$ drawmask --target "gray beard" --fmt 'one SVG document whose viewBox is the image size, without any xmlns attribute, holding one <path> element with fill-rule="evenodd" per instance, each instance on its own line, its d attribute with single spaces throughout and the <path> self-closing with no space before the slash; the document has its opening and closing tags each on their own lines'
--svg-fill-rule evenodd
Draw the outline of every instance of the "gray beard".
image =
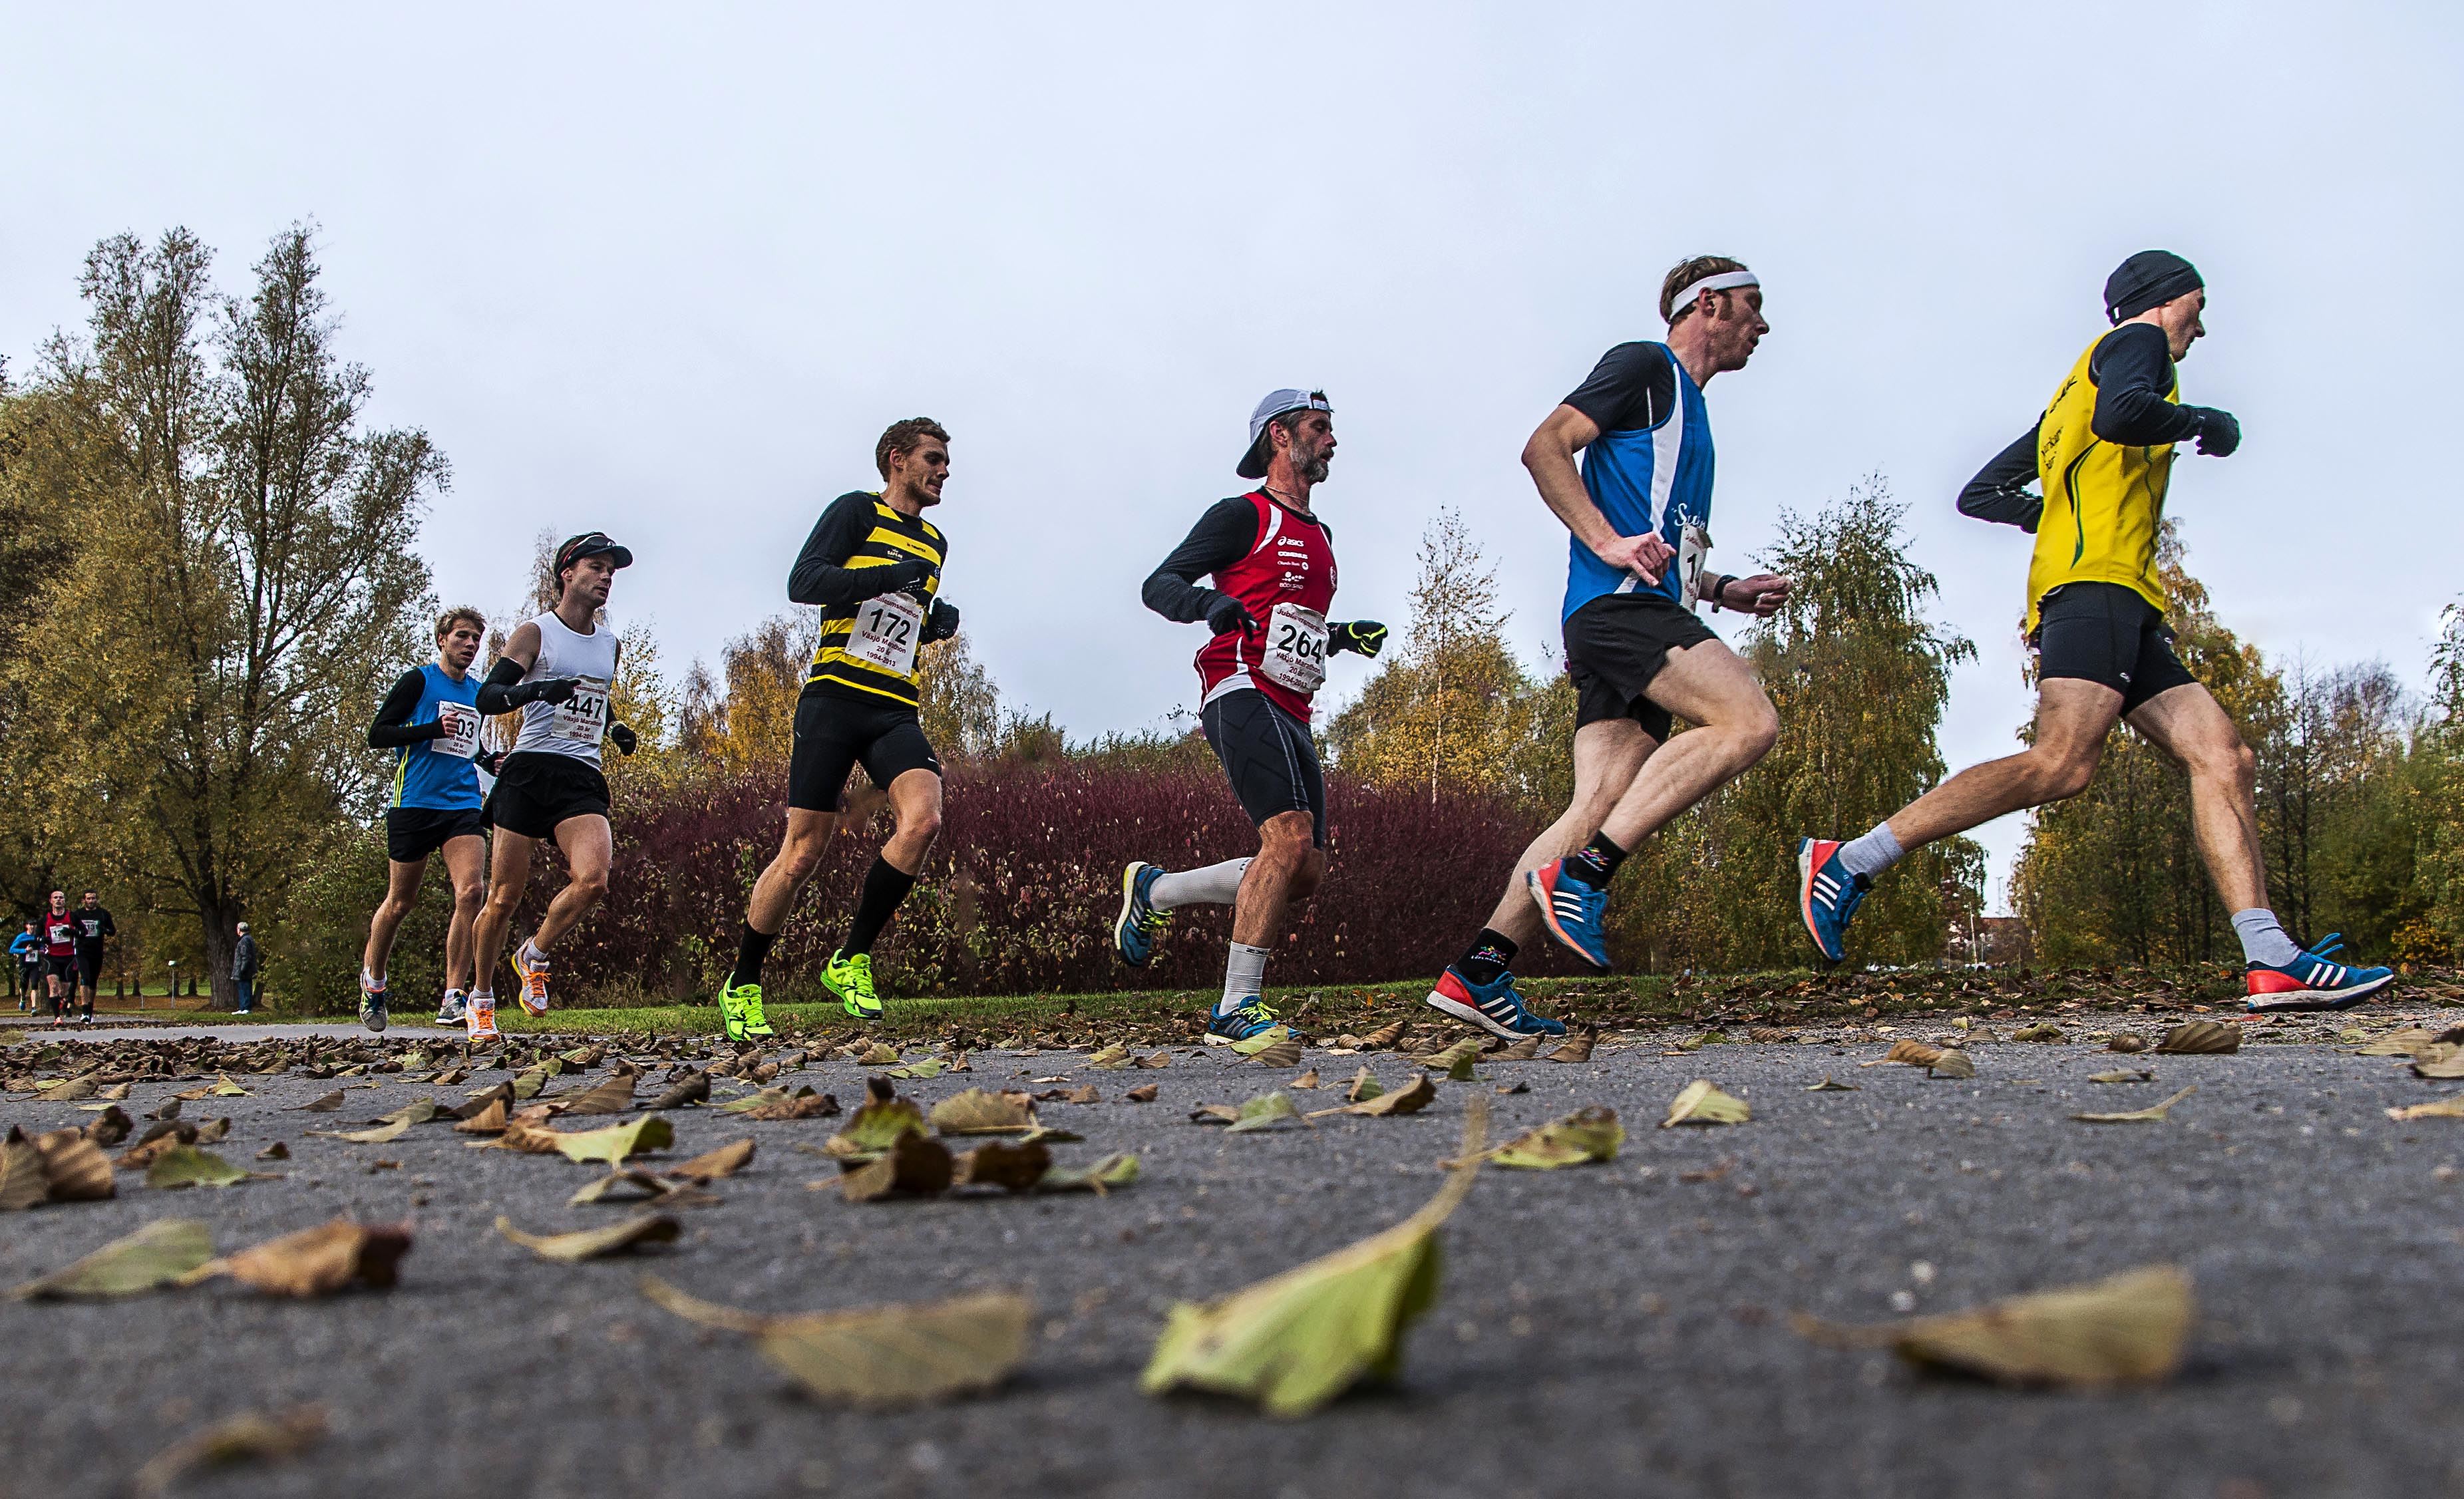
<svg viewBox="0 0 2464 1499">
<path fill-rule="evenodd" d="M 1330 461 L 1321 455 L 1309 459 L 1299 466 L 1299 473 L 1306 481 L 1312 485 L 1324 482 L 1327 478 L 1330 471 Z"/>
</svg>

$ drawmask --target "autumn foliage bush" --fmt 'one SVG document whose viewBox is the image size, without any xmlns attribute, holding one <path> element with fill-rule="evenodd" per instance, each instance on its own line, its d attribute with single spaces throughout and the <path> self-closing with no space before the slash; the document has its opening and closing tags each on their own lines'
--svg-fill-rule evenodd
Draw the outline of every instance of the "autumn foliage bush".
<svg viewBox="0 0 2464 1499">
<path fill-rule="evenodd" d="M 1117 764 L 1097 757 L 1052 757 L 952 766 L 942 833 L 914 890 L 876 950 L 880 981 L 891 995 L 968 995 L 1213 986 L 1221 978 L 1228 908 L 1180 910 L 1145 970 L 1119 962 L 1110 941 L 1124 864 L 1136 857 L 1181 869 L 1255 851 L 1256 834 L 1219 776 L 1199 769 Z M 747 893 L 784 829 L 783 766 L 708 767 L 652 779 L 619 778 L 614 821 L 618 855 L 607 901 L 557 949 L 558 982 L 568 994 L 681 999 L 714 991 L 732 959 Z M 1514 858 L 1538 826 L 1505 798 L 1374 788 L 1330 777 L 1330 878 L 1304 909 L 1268 969 L 1271 983 L 1358 982 L 1433 976 L 1481 926 Z M 887 812 L 836 840 L 767 962 L 765 985 L 773 994 L 810 995 L 851 914 L 865 869 L 890 827 Z M 562 876 L 539 874 L 517 930 L 525 929 Z"/>
</svg>

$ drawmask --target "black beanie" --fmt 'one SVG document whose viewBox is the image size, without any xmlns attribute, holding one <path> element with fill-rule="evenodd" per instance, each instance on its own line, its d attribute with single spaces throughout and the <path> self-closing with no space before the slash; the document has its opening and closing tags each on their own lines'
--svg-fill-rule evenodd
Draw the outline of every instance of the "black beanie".
<svg viewBox="0 0 2464 1499">
<path fill-rule="evenodd" d="M 2132 254 L 2107 278 L 2103 293 L 2110 321 L 2117 324 L 2166 302 L 2202 288 L 2204 283 L 2194 267 L 2184 258 L 2167 251 L 2150 250 Z"/>
</svg>

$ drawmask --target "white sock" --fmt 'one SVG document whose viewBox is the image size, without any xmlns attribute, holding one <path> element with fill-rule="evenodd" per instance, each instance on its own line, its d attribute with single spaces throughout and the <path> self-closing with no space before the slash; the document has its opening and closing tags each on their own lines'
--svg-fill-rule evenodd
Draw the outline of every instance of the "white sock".
<svg viewBox="0 0 2464 1499">
<path fill-rule="evenodd" d="M 2242 944 L 2246 961 L 2282 967 L 2300 956 L 2300 949 L 2283 931 L 2274 912 L 2263 907 L 2235 912 L 2231 920 Z"/>
<path fill-rule="evenodd" d="M 537 946 L 533 940 L 525 939 L 521 951 L 525 961 L 535 964 L 546 963 L 549 959 L 547 953 Z"/>
<path fill-rule="evenodd" d="M 1252 860 L 1247 856 L 1183 872 L 1166 872 L 1151 885 L 1149 903 L 1157 910 L 1167 910 L 1191 903 L 1231 904 L 1236 899 L 1243 872 Z"/>
<path fill-rule="evenodd" d="M 1904 856 L 1904 850 L 1885 822 L 1859 838 L 1844 843 L 1837 852 L 1842 865 L 1852 875 L 1862 875 L 1871 880 Z"/>
<path fill-rule="evenodd" d="M 1247 945 L 1237 942 L 1229 943 L 1223 993 L 1214 1012 L 1219 1016 L 1230 1013 L 1243 1001 L 1262 994 L 1264 970 L 1270 949 Z"/>
<path fill-rule="evenodd" d="M 474 990 L 468 995 L 468 1003 L 473 1007 L 493 1009 L 495 1004 L 495 997 L 492 990 Z"/>
<path fill-rule="evenodd" d="M 385 978 L 373 974 L 363 966 L 361 977 L 363 989 L 371 992 L 382 992 L 385 986 Z"/>
</svg>

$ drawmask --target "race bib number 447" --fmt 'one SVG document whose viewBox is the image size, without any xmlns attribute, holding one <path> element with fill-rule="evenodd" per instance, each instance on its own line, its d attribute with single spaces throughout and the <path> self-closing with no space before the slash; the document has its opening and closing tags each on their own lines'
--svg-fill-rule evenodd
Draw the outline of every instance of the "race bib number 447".
<svg viewBox="0 0 2464 1499">
<path fill-rule="evenodd" d="M 606 720 L 608 684 L 605 679 L 583 676 L 573 696 L 563 703 L 556 705 L 553 731 L 557 738 L 586 744 L 596 744 L 604 735 Z"/>
</svg>

